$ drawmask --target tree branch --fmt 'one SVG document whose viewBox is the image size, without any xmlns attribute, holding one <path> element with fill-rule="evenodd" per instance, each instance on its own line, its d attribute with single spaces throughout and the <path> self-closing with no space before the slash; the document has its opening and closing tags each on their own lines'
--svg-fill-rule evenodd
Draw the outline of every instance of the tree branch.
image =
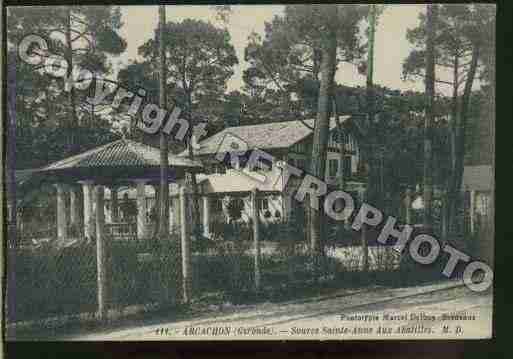
<svg viewBox="0 0 513 359">
<path fill-rule="evenodd" d="M 453 86 L 454 84 L 453 82 L 437 79 L 435 79 L 435 82 L 439 83 Z M 421 73 L 410 73 L 410 75 L 416 76 L 424 79 L 425 77 L 425 75 Z"/>
</svg>

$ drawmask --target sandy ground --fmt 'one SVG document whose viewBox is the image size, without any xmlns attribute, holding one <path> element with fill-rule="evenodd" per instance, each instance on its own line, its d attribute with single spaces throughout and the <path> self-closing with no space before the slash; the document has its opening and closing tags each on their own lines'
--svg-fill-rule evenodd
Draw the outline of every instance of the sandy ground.
<svg viewBox="0 0 513 359">
<path fill-rule="evenodd" d="M 210 307 L 208 312 L 192 320 L 174 321 L 163 319 L 157 323 L 153 320 L 151 324 L 142 321 L 126 327 L 90 333 L 68 335 L 54 338 L 58 340 L 111 340 L 115 341 L 132 340 L 249 340 L 257 339 L 280 340 L 319 339 L 323 340 L 386 339 L 470 339 L 491 337 L 492 319 L 492 294 L 478 294 L 470 291 L 458 282 L 451 281 L 429 285 L 407 288 L 382 289 L 378 288 L 339 292 L 329 296 L 312 298 L 306 300 L 281 303 L 263 303 L 255 305 L 235 306 L 228 304 Z M 453 315 L 448 318 L 442 315 Z"/>
</svg>

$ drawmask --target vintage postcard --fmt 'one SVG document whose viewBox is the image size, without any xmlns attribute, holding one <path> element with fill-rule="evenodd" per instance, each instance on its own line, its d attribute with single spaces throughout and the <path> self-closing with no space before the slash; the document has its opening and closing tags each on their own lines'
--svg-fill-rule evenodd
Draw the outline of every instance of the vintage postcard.
<svg viewBox="0 0 513 359">
<path fill-rule="evenodd" d="M 487 339 L 493 336 L 495 113 L 495 39 L 496 7 L 492 4 L 191 5 L 101 6 L 6 6 L 5 34 L 4 185 L 5 332 L 7 340 L 97 341 L 164 340 L 352 340 Z"/>
</svg>

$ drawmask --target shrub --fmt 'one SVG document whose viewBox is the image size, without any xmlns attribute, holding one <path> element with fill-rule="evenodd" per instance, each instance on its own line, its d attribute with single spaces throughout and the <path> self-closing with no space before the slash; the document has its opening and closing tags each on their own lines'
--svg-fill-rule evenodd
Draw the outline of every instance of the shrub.
<svg viewBox="0 0 513 359">
<path fill-rule="evenodd" d="M 195 253 L 192 258 L 194 291 L 198 294 L 221 291 L 233 294 L 249 288 L 252 284 L 253 268 L 253 257 L 247 253 L 252 243 L 246 240 L 226 240 L 220 241 L 212 242 L 207 253 Z"/>
<path fill-rule="evenodd" d="M 227 209 L 229 217 L 231 221 L 236 221 L 240 219 L 242 215 L 242 212 L 244 208 L 244 202 L 239 198 L 234 198 L 230 197 L 228 202 L 227 205 Z"/>
</svg>

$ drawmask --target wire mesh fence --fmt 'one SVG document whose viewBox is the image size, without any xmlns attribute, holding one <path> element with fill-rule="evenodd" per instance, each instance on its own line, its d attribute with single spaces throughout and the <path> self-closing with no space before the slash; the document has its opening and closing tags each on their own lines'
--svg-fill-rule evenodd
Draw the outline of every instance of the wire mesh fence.
<svg viewBox="0 0 513 359">
<path fill-rule="evenodd" d="M 35 248 L 26 247 L 9 249 L 8 258 L 9 272 L 7 290 L 8 309 L 6 318 L 8 323 L 15 323 L 31 321 L 43 321 L 49 318 L 68 320 L 74 317 L 95 317 L 98 306 L 98 295 L 96 243 L 84 241 L 69 247 L 61 248 L 49 244 Z M 132 241 L 108 241 L 107 280 L 107 300 L 109 310 L 122 310 L 131 306 L 139 306 L 142 311 L 158 307 L 175 305 L 179 296 L 180 280 L 179 248 L 177 240 L 168 239 L 164 240 Z"/>
<path fill-rule="evenodd" d="M 97 307 L 96 286 L 96 262 L 95 247 L 89 243 L 70 248 L 57 248 L 50 246 L 41 246 L 36 249 L 28 248 L 10 248 L 7 257 L 9 268 L 8 272 L 7 295 L 8 302 L 7 321 L 11 323 L 23 321 L 37 320 L 57 316 L 72 315 L 82 313 L 94 313 Z"/>
<path fill-rule="evenodd" d="M 108 300 L 112 308 L 120 308 L 132 305 L 145 305 L 150 307 L 156 305 L 165 305 L 169 306 L 176 304 L 179 293 L 180 284 L 179 240 L 175 239 L 138 241 L 110 241 L 108 253 L 110 254 L 108 262 L 109 277 Z"/>
<path fill-rule="evenodd" d="M 294 219 L 261 225 L 258 257 L 256 253 L 252 222 L 211 223 L 211 233 L 218 233 L 212 238 L 196 238 L 191 245 L 192 293 L 193 301 L 200 301 L 208 296 L 233 301 L 253 298 L 256 293 L 256 260 L 261 282 L 260 294 L 307 288 L 313 283 L 345 283 L 355 285 L 391 278 L 402 271 L 405 277 L 412 277 L 412 269 L 391 246 L 377 245 L 376 238 L 380 229 L 368 230 L 369 265 L 367 271 L 362 271 L 363 250 L 361 246 L 361 234 L 339 223 L 326 223 L 321 270 L 315 270 L 317 263 L 311 254 L 304 223 Z M 9 272 L 7 292 L 8 302 L 7 323 L 43 320 L 50 317 L 85 314 L 95 318 L 98 307 L 98 288 L 96 246 L 94 242 L 79 241 L 70 247 L 58 248 L 51 245 L 41 245 L 36 248 L 26 247 L 9 248 L 8 258 Z M 181 236 L 173 233 L 168 239 L 122 240 L 116 237 L 107 237 L 107 289 L 106 300 L 109 310 L 121 311 L 129 307 L 138 306 L 142 311 L 151 310 L 157 307 L 173 307 L 182 300 Z"/>
<path fill-rule="evenodd" d="M 262 226 L 258 260 L 262 291 L 267 293 L 297 289 L 301 287 L 307 287 L 313 283 L 330 283 L 344 279 L 346 275 L 362 273 L 362 251 L 357 234 L 349 229 L 343 233 L 337 233 L 339 238 L 326 240 L 324 244 L 324 255 L 321 260 L 321 272 L 316 271 L 314 258 L 311 254 L 304 227 L 294 221 L 283 221 Z M 215 223 L 212 227 L 223 227 L 224 236 L 216 236 L 216 240 L 205 239 L 202 245 L 196 245 L 193 252 L 194 294 L 196 298 L 208 295 L 212 295 L 236 301 L 246 295 L 250 296 L 256 292 L 255 246 L 251 223 L 234 222 L 232 223 Z M 376 273 L 391 273 L 399 270 L 400 256 L 391 246 L 376 246 L 369 246 L 370 258 L 369 270 L 376 278 Z"/>
</svg>

